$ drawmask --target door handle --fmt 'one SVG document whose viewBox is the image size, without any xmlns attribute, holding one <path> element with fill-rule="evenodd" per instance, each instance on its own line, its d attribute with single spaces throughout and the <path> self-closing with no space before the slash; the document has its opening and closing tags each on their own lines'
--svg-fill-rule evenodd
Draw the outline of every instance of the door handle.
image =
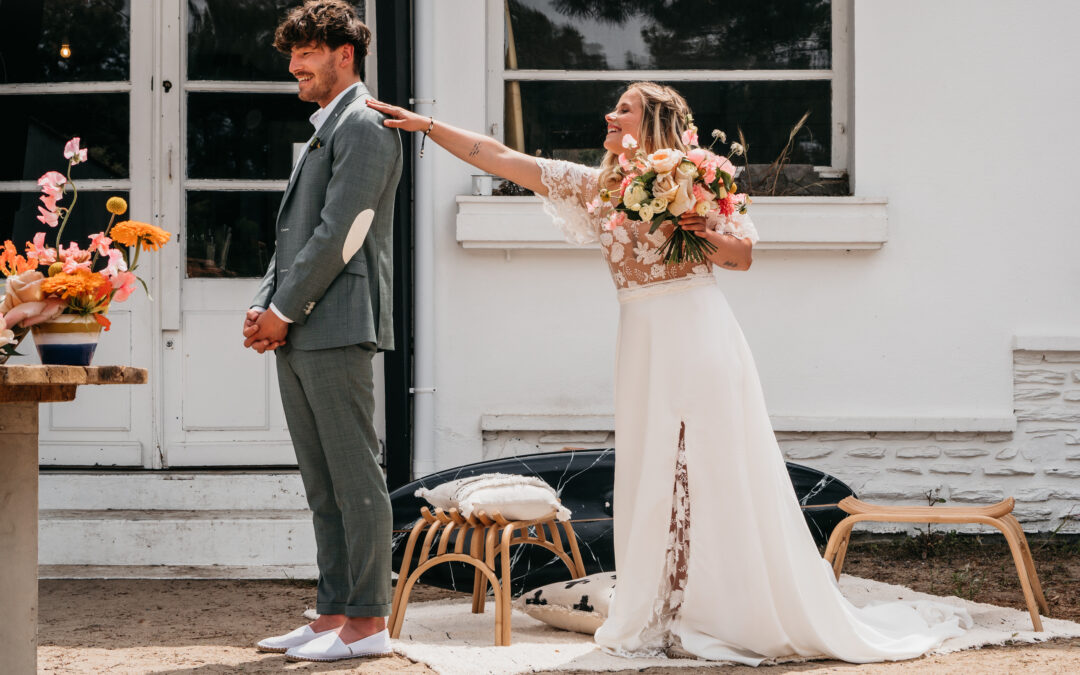
<svg viewBox="0 0 1080 675">
<path fill-rule="evenodd" d="M 172 85 L 171 81 L 165 79 L 162 83 L 162 87 L 165 93 L 168 93 L 171 89 L 173 85 Z"/>
</svg>

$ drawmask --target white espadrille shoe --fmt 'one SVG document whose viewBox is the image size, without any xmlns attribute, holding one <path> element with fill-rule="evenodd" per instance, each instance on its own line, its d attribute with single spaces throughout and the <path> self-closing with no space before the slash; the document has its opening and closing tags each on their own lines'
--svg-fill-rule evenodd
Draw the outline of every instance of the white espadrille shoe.
<svg viewBox="0 0 1080 675">
<path fill-rule="evenodd" d="M 284 635 L 267 638 L 258 642 L 256 646 L 258 650 L 266 652 L 281 653 L 285 653 L 288 649 L 301 646 L 315 639 L 328 633 L 332 633 L 335 629 L 319 632 L 313 631 L 307 624 Z"/>
<path fill-rule="evenodd" d="M 347 644 L 342 641 L 337 633 L 323 635 L 301 646 L 291 648 L 285 652 L 286 659 L 293 661 L 306 661 L 327 662 L 355 658 L 371 658 L 393 655 L 388 631 L 384 630 L 354 642 Z"/>
</svg>

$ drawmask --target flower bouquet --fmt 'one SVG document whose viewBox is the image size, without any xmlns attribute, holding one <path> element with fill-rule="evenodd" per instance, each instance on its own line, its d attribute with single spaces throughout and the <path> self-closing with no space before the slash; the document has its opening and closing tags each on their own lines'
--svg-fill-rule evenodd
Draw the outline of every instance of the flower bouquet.
<svg viewBox="0 0 1080 675">
<path fill-rule="evenodd" d="M 676 224 L 672 233 L 658 249 L 665 263 L 670 265 L 688 262 L 702 262 L 717 249 L 710 241 L 676 225 L 679 217 L 688 211 L 710 218 L 731 218 L 736 212 L 745 214 L 750 201 L 745 193 L 738 193 L 734 179 L 735 169 L 729 157 L 743 153 L 744 149 L 740 143 L 732 143 L 727 157 L 714 153 L 711 148 L 717 141 L 726 142 L 724 134 L 718 130 L 713 131 L 713 143 L 707 148 L 700 147 L 696 127 L 688 116 L 688 127 L 680 139 L 689 149 L 685 152 L 676 149 L 664 148 L 648 154 L 638 148 L 635 140 L 628 133 L 623 139 L 623 146 L 628 151 L 618 156 L 622 181 L 617 190 L 601 190 L 597 200 L 611 204 L 613 209 L 604 226 L 612 230 L 627 220 L 651 222 L 650 235 L 668 220 Z"/>
<path fill-rule="evenodd" d="M 66 175 L 50 170 L 37 181 L 42 191 L 38 220 L 51 228 L 58 228 L 54 246 L 47 245 L 47 231 L 37 232 L 22 252 L 8 239 L 0 249 L 0 272 L 5 278 L 4 294 L 0 298 L 0 363 L 16 353 L 15 348 L 30 327 L 35 327 L 36 343 L 43 362 L 87 365 L 93 350 L 70 336 L 89 327 L 95 346 L 97 332 L 111 326 L 106 314 L 113 302 L 125 301 L 134 290 L 136 281 L 146 286 L 135 274 L 141 250 L 156 250 L 170 239 L 170 233 L 147 223 L 115 220 L 128 210 L 124 198 L 114 196 L 107 200 L 106 209 L 111 215 L 105 230 L 89 237 L 89 245 L 83 249 L 74 240 L 64 247 L 62 235 L 78 197 L 78 192 L 71 178 L 71 168 L 87 159 L 87 150 L 79 147 L 80 138 L 75 137 L 65 145 L 64 156 L 68 161 Z M 71 202 L 67 207 L 58 205 L 71 190 Z M 57 324 L 55 329 L 47 331 L 42 327 L 49 323 Z"/>
</svg>

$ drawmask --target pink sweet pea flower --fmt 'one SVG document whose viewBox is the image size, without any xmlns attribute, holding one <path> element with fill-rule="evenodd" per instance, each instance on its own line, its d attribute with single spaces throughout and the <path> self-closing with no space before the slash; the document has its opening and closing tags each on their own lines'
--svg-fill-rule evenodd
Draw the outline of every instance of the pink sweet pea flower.
<svg viewBox="0 0 1080 675">
<path fill-rule="evenodd" d="M 90 260 L 80 261 L 73 257 L 69 257 L 64 260 L 63 268 L 62 271 L 67 274 L 74 273 L 79 268 L 83 268 L 89 270 L 91 269 L 91 264 Z"/>
<path fill-rule="evenodd" d="M 38 259 L 40 265 L 50 265 L 57 260 L 57 254 L 55 249 L 45 246 L 45 242 L 46 232 L 39 232 L 33 236 L 32 242 L 27 244 L 26 251 L 28 257 L 34 257 Z"/>
<path fill-rule="evenodd" d="M 57 227 L 59 223 L 58 218 L 58 214 L 56 211 L 48 210 L 45 208 L 40 206 L 38 207 L 40 215 L 36 217 L 39 221 L 48 226 L 53 228 Z"/>
<path fill-rule="evenodd" d="M 695 129 L 691 128 L 683 131 L 681 135 L 682 144 L 689 146 L 697 146 L 699 143 L 698 136 Z"/>
<path fill-rule="evenodd" d="M 123 302 L 134 292 L 137 279 L 134 273 L 127 271 L 122 271 L 115 275 L 111 280 L 111 285 L 114 290 L 112 301 L 119 302 Z"/>
<path fill-rule="evenodd" d="M 104 232 L 101 232 L 90 236 L 91 244 L 87 250 L 92 253 L 96 252 L 102 255 L 109 255 L 109 247 L 112 242 L 111 238 L 107 237 Z"/>
<path fill-rule="evenodd" d="M 637 141 L 633 137 L 633 136 L 627 133 L 623 136 L 622 141 L 622 147 L 630 149 L 636 149 L 638 145 Z"/>
<path fill-rule="evenodd" d="M 103 272 L 108 278 L 112 279 L 122 272 L 127 271 L 127 265 L 120 250 L 112 249 L 108 250 L 108 262 Z"/>
<path fill-rule="evenodd" d="M 74 137 L 65 144 L 63 154 L 65 158 L 71 160 L 73 165 L 87 160 L 87 150 L 79 148 L 80 137 Z"/>
<path fill-rule="evenodd" d="M 49 171 L 38 179 L 37 184 L 41 187 L 43 195 L 41 199 L 48 211 L 56 211 L 56 201 L 62 198 L 64 191 L 63 187 L 66 182 L 66 177 L 58 172 L 54 171 Z"/>
</svg>

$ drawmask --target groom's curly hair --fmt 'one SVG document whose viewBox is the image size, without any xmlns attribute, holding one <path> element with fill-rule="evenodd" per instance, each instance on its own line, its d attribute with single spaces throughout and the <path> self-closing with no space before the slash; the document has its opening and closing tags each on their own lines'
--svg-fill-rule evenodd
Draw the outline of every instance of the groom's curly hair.
<svg viewBox="0 0 1080 675">
<path fill-rule="evenodd" d="M 294 47 L 312 44 L 324 44 L 331 49 L 335 49 L 347 43 L 354 46 L 354 70 L 359 76 L 371 39 L 371 31 L 359 18 L 353 6 L 344 0 L 307 0 L 303 5 L 293 8 L 276 28 L 273 47 L 288 56 Z"/>
</svg>

